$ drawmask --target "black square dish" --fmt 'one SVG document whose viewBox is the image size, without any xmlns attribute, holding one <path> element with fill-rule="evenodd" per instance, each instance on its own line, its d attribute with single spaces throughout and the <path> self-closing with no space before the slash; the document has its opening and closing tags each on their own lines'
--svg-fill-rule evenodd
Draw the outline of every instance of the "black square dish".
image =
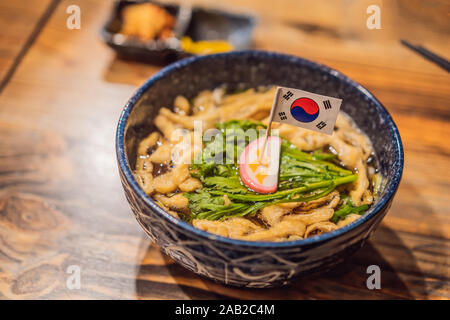
<svg viewBox="0 0 450 320">
<path fill-rule="evenodd" d="M 114 49 L 119 57 L 123 59 L 141 61 L 156 64 L 165 64 L 193 55 L 182 50 L 179 43 L 178 39 L 173 38 L 165 40 L 153 40 L 145 41 L 135 38 L 126 36 L 120 33 L 122 25 L 122 12 L 125 7 L 130 5 L 142 3 L 152 3 L 158 5 L 176 18 L 179 14 L 180 6 L 177 4 L 164 4 L 153 1 L 128 1 L 120 0 L 115 2 L 110 15 L 105 24 L 101 30 L 101 35 L 103 39 L 110 47 Z M 189 36 L 193 41 L 210 40 L 223 40 L 232 44 L 235 50 L 241 50 L 248 49 L 250 45 L 253 30 L 255 23 L 255 18 L 251 16 L 225 12 L 220 10 L 192 7 L 191 17 L 182 36 Z"/>
</svg>

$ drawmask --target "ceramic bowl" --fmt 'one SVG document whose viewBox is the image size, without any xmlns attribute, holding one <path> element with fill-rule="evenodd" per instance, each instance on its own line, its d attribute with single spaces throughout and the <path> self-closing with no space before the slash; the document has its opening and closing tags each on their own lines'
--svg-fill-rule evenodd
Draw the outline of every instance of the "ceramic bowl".
<svg viewBox="0 0 450 320">
<path fill-rule="evenodd" d="M 363 246 L 388 211 L 400 182 L 403 168 L 403 151 L 401 139 L 396 126 L 386 109 L 367 89 L 340 73 L 323 65 L 297 57 L 264 51 L 239 51 L 184 59 L 170 65 L 153 76 L 140 87 L 127 103 L 119 120 L 116 137 L 116 149 L 121 180 L 127 199 L 138 222 L 153 241 L 168 255 L 188 270 L 218 282 L 229 285 L 256 288 L 279 286 L 285 285 L 295 278 L 316 275 L 334 268 Z M 212 89 L 224 84 L 231 89 L 256 87 L 262 85 L 278 85 L 297 88 L 343 99 L 341 109 L 349 115 L 371 140 L 378 158 L 380 171 L 387 181 L 376 203 L 358 220 L 340 229 L 301 240 L 286 242 L 251 242 L 222 237 L 198 229 L 187 223 L 173 217 L 156 204 L 139 186 L 133 175 L 136 155 L 136 146 L 140 139 L 154 129 L 153 120 L 160 107 L 172 106 L 175 97 L 180 94 L 193 99 L 201 90 Z"/>
</svg>

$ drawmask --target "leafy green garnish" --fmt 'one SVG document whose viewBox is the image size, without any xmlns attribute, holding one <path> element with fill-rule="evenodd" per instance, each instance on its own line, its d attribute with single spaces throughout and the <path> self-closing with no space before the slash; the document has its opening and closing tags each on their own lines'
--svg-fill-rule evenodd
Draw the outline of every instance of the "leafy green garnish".
<svg viewBox="0 0 450 320">
<path fill-rule="evenodd" d="M 224 220 L 231 217 L 255 215 L 261 208 L 279 203 L 303 201 L 311 201 L 325 196 L 341 185 L 353 182 L 358 178 L 352 171 L 343 168 L 331 162 L 335 159 L 335 155 L 317 151 L 312 154 L 301 151 L 286 139 L 282 139 L 279 184 L 278 192 L 270 194 L 258 194 L 248 189 L 240 180 L 238 159 L 240 154 L 249 143 L 263 134 L 265 126 L 261 123 L 245 120 L 234 120 L 216 124 L 217 131 L 215 136 L 204 143 L 204 148 L 201 154 L 197 156 L 191 168 L 191 175 L 201 180 L 204 188 L 194 192 L 184 193 L 188 200 L 191 213 L 190 219 Z M 253 137 L 246 131 L 250 129 L 257 130 L 256 136 Z"/>
<path fill-rule="evenodd" d="M 361 215 L 365 213 L 365 211 L 370 207 L 366 204 L 358 206 L 354 205 L 352 200 L 347 196 L 343 196 L 341 201 L 341 205 L 338 210 L 336 210 L 330 221 L 336 223 L 340 220 L 341 220 L 345 219 L 348 215 L 353 214 L 357 214 Z"/>
<path fill-rule="evenodd" d="M 230 121 L 216 124 L 217 129 L 215 133 L 204 137 L 203 142 L 205 146 L 201 153 L 194 160 L 195 165 L 192 169 L 198 168 L 202 172 L 212 173 L 209 170 L 216 166 L 217 163 L 236 164 L 240 154 L 251 141 L 260 137 L 265 131 L 265 127 L 262 123 L 245 120 L 232 120 Z M 219 169 L 223 165 L 218 165 Z"/>
<path fill-rule="evenodd" d="M 214 176 L 212 177 L 206 177 L 202 179 L 204 185 L 211 190 L 221 190 L 225 192 L 224 194 L 229 193 L 240 193 L 242 194 L 250 192 L 241 182 L 239 176 L 232 176 L 226 177 Z"/>
<path fill-rule="evenodd" d="M 259 128 L 265 128 L 267 127 L 263 124 L 259 122 L 247 120 L 230 120 L 230 121 L 218 123 L 215 124 L 215 127 L 220 130 L 233 129 L 240 129 L 245 131 L 249 129 L 255 129 L 255 130 Z"/>
</svg>

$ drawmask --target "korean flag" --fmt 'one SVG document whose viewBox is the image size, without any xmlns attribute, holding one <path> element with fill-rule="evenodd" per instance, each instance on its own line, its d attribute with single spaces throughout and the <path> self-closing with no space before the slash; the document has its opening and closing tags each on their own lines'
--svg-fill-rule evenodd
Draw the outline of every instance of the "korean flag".
<svg viewBox="0 0 450 320">
<path fill-rule="evenodd" d="M 342 101 L 341 99 L 317 94 L 297 89 L 282 87 L 278 87 L 274 100 L 270 118 L 271 120 L 282 123 L 286 123 L 304 128 L 332 135 L 334 126 Z"/>
</svg>

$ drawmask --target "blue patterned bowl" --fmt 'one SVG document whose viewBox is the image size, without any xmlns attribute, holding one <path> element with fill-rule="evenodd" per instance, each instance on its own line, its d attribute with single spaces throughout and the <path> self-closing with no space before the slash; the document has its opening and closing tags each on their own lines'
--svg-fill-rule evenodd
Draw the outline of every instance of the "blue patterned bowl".
<svg viewBox="0 0 450 320">
<path fill-rule="evenodd" d="M 403 149 L 399 133 L 390 115 L 377 99 L 363 87 L 340 73 L 325 66 L 300 58 L 276 53 L 259 51 L 243 51 L 189 58 L 179 61 L 163 69 L 143 84 L 125 106 L 118 124 L 116 139 L 116 148 L 121 180 L 128 200 L 138 222 L 153 241 L 168 255 L 187 269 L 218 282 L 230 285 L 257 288 L 285 285 L 295 277 L 303 277 L 330 270 L 363 246 L 385 215 L 390 206 L 400 181 L 403 168 Z M 372 140 L 379 162 L 380 171 L 388 181 L 377 201 L 362 218 L 338 230 L 301 240 L 288 242 L 251 242 L 221 237 L 195 228 L 191 225 L 173 217 L 157 205 L 139 186 L 132 173 L 135 163 L 136 147 L 139 140 L 154 129 L 153 120 L 160 107 L 173 105 L 174 98 L 179 94 L 192 98 L 202 90 L 214 88 L 226 83 L 230 88 L 255 87 L 262 85 L 278 85 L 297 88 L 343 99 L 342 108 Z"/>
</svg>

